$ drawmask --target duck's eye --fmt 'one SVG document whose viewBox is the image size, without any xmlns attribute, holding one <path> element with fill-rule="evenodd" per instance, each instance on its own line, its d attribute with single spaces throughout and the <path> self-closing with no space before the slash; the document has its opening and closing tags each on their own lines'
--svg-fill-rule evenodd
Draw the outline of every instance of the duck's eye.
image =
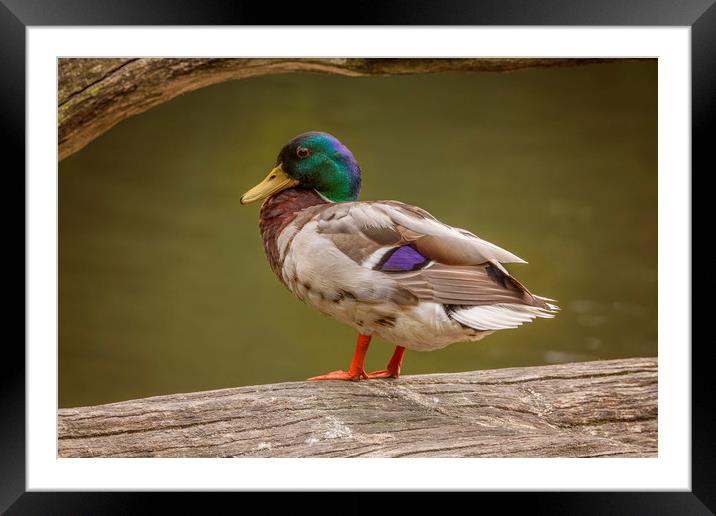
<svg viewBox="0 0 716 516">
<path fill-rule="evenodd" d="M 296 153 L 299 158 L 305 158 L 309 156 L 310 155 L 310 151 L 309 149 L 305 147 L 299 146 L 297 149 Z"/>
</svg>

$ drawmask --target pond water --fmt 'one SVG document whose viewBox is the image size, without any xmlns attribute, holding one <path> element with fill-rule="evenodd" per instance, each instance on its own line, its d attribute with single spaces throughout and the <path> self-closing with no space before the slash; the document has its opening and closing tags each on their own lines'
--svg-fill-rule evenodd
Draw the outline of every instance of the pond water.
<svg viewBox="0 0 716 516">
<path fill-rule="evenodd" d="M 496 333 L 477 343 L 459 343 L 431 353 L 406 352 L 403 374 L 445 372 L 657 355 L 657 62 L 648 60 L 506 73 L 446 73 L 430 75 L 358 78 L 302 73 L 268 76 L 220 84 L 189 93 L 125 121 L 59 164 L 59 403 L 62 408 L 173 393 L 296 380 L 347 367 L 356 342 L 353 330 L 302 305 L 279 283 L 268 267 L 258 232 L 258 206 L 240 206 L 239 195 L 265 177 L 283 144 L 298 133 L 317 129 L 333 133 L 352 150 L 363 168 L 363 199 L 394 199 L 420 206 L 448 224 L 463 227 L 529 261 L 507 266 L 532 292 L 559 300 L 562 312 L 555 318 Z M 383 369 L 393 346 L 375 339 L 367 360 L 367 369 Z"/>
</svg>

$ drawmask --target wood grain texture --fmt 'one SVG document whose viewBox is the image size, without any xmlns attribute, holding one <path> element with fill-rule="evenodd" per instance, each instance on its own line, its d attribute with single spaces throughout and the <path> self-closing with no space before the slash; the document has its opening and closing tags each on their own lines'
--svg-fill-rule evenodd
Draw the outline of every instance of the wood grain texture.
<svg viewBox="0 0 716 516">
<path fill-rule="evenodd" d="M 59 410 L 59 457 L 655 457 L 657 453 L 657 358 L 638 358 L 557 365 L 402 377 L 396 380 L 377 380 L 357 382 L 298 382 L 235 388 L 187 394 L 168 395 L 96 406 Z"/>
<path fill-rule="evenodd" d="M 58 116 L 59 158 L 63 159 L 79 150 L 122 120 L 171 99 L 180 94 L 223 81 L 241 79 L 261 75 L 292 72 L 319 72 L 353 76 L 410 74 L 452 71 L 489 72 L 505 72 L 538 67 L 572 66 L 610 61 L 615 59 L 510 58 L 506 59 L 485 59 L 425 58 L 415 59 L 393 58 L 365 59 L 356 58 L 304 59 L 276 58 L 272 59 L 252 58 L 127 58 L 119 59 L 61 58 L 58 64 Z"/>
</svg>

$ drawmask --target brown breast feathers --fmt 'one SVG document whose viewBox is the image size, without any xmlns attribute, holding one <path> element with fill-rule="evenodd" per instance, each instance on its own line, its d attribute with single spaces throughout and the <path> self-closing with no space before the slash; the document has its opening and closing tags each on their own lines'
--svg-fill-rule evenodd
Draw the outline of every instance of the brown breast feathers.
<svg viewBox="0 0 716 516">
<path fill-rule="evenodd" d="M 281 233 L 299 214 L 304 209 L 313 206 L 328 203 L 314 189 L 290 188 L 279 193 L 265 200 L 261 207 L 259 225 L 266 255 L 272 270 L 279 278 L 283 282 L 281 273 L 282 263 L 278 252 L 277 239 Z"/>
</svg>

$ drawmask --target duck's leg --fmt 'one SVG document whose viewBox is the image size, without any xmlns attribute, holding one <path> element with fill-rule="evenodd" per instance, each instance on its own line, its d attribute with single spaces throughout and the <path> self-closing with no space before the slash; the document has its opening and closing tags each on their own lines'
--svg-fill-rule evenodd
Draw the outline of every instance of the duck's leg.
<svg viewBox="0 0 716 516">
<path fill-rule="evenodd" d="M 395 378 L 399 377 L 405 347 L 400 346 L 396 346 L 395 350 L 388 364 L 386 369 L 367 374 L 367 378 L 371 379 L 378 378 Z"/>
<path fill-rule="evenodd" d="M 372 336 L 366 335 L 359 335 L 355 352 L 348 371 L 336 371 L 328 373 L 324 375 L 308 378 L 308 381 L 333 380 L 344 380 L 357 381 L 368 377 L 364 370 L 364 360 Z"/>
</svg>

